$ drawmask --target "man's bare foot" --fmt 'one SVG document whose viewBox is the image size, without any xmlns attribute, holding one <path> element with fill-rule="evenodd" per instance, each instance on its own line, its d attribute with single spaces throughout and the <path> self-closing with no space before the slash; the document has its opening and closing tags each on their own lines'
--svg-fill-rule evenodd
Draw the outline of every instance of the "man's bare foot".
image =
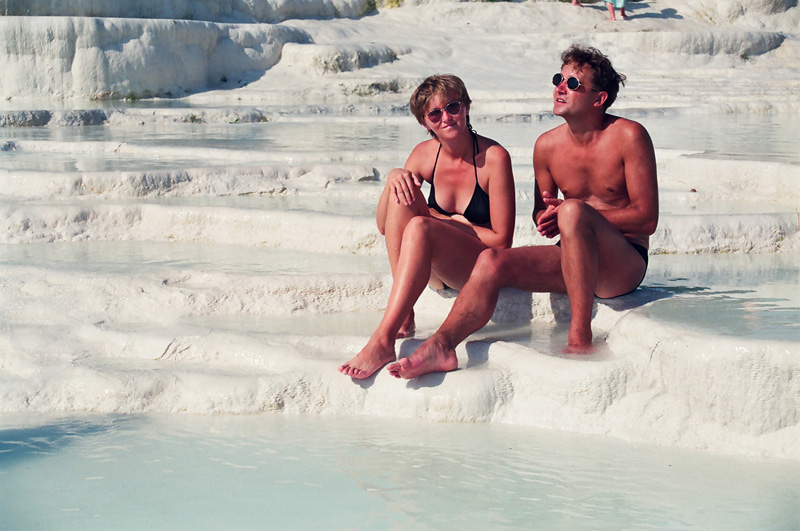
<svg viewBox="0 0 800 531">
<path fill-rule="evenodd" d="M 580 7 L 583 5 L 577 0 L 572 0 L 571 4 L 572 6 L 576 6 Z"/>
<path fill-rule="evenodd" d="M 570 329 L 568 337 L 568 345 L 561 353 L 578 354 L 589 354 L 594 352 L 591 329 L 587 330 L 576 330 Z"/>
<path fill-rule="evenodd" d="M 338 368 L 339 371 L 346 375 L 356 379 L 364 379 L 369 377 L 386 364 L 396 360 L 396 356 L 393 345 L 382 345 L 370 339 L 370 342 L 353 358 Z"/>
<path fill-rule="evenodd" d="M 594 351 L 594 346 L 591 342 L 587 345 L 572 345 L 568 344 L 561 352 L 564 354 L 592 354 Z"/>
<path fill-rule="evenodd" d="M 390 364 L 387 369 L 390 373 L 397 378 L 411 379 L 432 372 L 445 372 L 454 370 L 459 366 L 455 350 L 445 346 L 433 336 L 425 342 L 409 357 L 400 359 L 395 363 Z"/>
<path fill-rule="evenodd" d="M 415 332 L 415 315 L 413 309 L 409 315 L 403 323 L 400 328 L 396 336 L 397 339 L 404 338 L 410 338 L 414 336 Z"/>
</svg>

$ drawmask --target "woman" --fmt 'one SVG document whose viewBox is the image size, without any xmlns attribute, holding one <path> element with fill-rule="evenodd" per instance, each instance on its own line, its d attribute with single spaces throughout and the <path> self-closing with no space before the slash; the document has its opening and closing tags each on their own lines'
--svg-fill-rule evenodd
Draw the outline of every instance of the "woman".
<svg viewBox="0 0 800 531">
<path fill-rule="evenodd" d="M 507 248 L 511 246 L 515 219 L 515 193 L 511 162 L 508 152 L 496 142 L 476 134 L 469 122 L 470 99 L 462 80 L 453 75 L 436 75 L 428 78 L 415 90 L 410 101 L 410 109 L 420 124 L 428 130 L 432 138 L 416 145 L 403 168 L 391 170 L 378 204 L 376 217 L 379 230 L 385 238 L 393 280 L 393 285 L 384 317 L 367 344 L 355 357 L 338 368 L 343 374 L 360 379 L 366 378 L 388 363 L 396 360 L 395 338 L 412 336 L 415 328 L 413 306 L 428 284 L 437 289 L 448 287 L 459 289 L 465 284 L 480 253 L 487 248 Z M 430 182 L 431 190 L 427 203 L 421 191 L 422 181 Z"/>
</svg>

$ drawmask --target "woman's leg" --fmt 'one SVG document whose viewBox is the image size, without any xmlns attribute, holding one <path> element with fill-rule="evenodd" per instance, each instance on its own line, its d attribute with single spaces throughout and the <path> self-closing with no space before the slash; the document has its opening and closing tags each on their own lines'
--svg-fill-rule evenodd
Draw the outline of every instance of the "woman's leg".
<svg viewBox="0 0 800 531">
<path fill-rule="evenodd" d="M 366 378 L 386 364 L 396 359 L 394 344 L 399 329 L 430 279 L 432 266 L 441 277 L 459 287 L 465 283 L 478 256 L 486 247 L 474 236 L 443 221 L 428 217 L 418 216 L 407 223 L 404 233 L 394 275 L 392 290 L 383 319 L 365 347 L 352 359 L 338 369 L 345 374 L 355 378 Z"/>
<path fill-rule="evenodd" d="M 393 279 L 396 279 L 397 264 L 399 260 L 403 237 L 408 222 L 416 216 L 430 216 L 427 204 L 420 189 L 416 193 L 412 205 L 408 206 L 400 204 L 390 199 L 390 192 L 386 186 L 379 202 L 377 220 L 379 229 L 385 237 L 385 243 Z M 397 338 L 409 337 L 414 334 L 415 324 L 413 306 L 406 315 L 397 333 Z"/>
</svg>

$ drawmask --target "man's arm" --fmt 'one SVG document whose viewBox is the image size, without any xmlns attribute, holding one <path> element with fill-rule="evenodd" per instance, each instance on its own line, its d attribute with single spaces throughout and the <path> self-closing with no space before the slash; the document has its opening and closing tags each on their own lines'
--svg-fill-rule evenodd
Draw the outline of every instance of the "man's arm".
<svg viewBox="0 0 800 531">
<path fill-rule="evenodd" d="M 552 131 L 539 136 L 535 144 L 533 158 L 533 164 L 535 177 L 534 206 L 532 215 L 534 223 L 541 234 L 546 237 L 551 238 L 558 234 L 557 220 L 555 214 L 560 200 L 557 199 L 558 193 L 558 188 L 551 174 L 549 164 L 553 152 L 552 141 Z"/>
<path fill-rule="evenodd" d="M 620 149 L 624 167 L 624 176 L 629 199 L 628 205 L 622 208 L 597 210 L 612 224 L 625 234 L 653 234 L 657 228 L 659 207 L 655 153 L 651 138 L 643 126 L 630 120 L 625 120 L 620 122 L 620 128 L 616 142 Z"/>
</svg>

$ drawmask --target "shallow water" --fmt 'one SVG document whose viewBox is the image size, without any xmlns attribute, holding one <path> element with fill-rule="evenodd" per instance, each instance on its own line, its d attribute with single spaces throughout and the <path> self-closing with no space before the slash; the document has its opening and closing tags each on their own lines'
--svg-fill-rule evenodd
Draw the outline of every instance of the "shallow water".
<svg viewBox="0 0 800 531">
<path fill-rule="evenodd" d="M 165 272 L 187 269 L 234 273 L 273 274 L 300 274 L 319 273 L 322 267 L 326 273 L 367 273 L 389 268 L 386 258 L 379 256 L 363 256 L 343 254 L 321 256 L 317 254 L 290 250 L 274 249 L 194 242 L 99 241 L 16 245 L 0 245 L 0 265 L 21 265 L 76 272 L 97 273 Z"/>
<path fill-rule="evenodd" d="M 379 161 L 396 167 L 416 144 L 426 138 L 421 128 L 409 116 L 348 116 L 322 114 L 302 119 L 246 124 L 191 124 L 147 125 L 126 128 L 103 126 L 24 128 L 0 128 L 0 140 L 6 147 L 0 150 L 0 163 L 4 169 L 63 171 L 100 171 L 139 170 L 241 164 L 257 161 L 283 163 L 324 163 L 348 153 L 369 152 L 362 160 L 374 164 Z M 800 137 L 800 119 L 791 113 L 729 114 L 648 113 L 624 112 L 618 114 L 638 120 L 648 128 L 656 148 L 696 151 L 712 157 L 731 159 L 764 160 L 800 163 L 796 139 Z M 508 147 L 519 146 L 532 151 L 534 141 L 542 133 L 561 123 L 560 119 L 545 117 L 531 120 L 529 116 L 517 116 L 512 121 L 476 120 L 476 130 Z M 51 153 L 44 159 L 39 151 L 14 150 L 15 141 L 41 141 L 81 145 L 60 153 Z M 99 151 L 107 143 L 136 145 L 134 152 Z M 520 163 L 529 172 L 530 159 L 526 156 Z M 37 149 L 55 149 L 41 146 Z"/>
<path fill-rule="evenodd" d="M 0 151 L 0 162 L 5 169 L 64 171 L 99 171 L 163 169 L 173 167 L 201 167 L 262 162 L 315 164 L 329 162 L 341 157 L 343 153 L 371 151 L 364 159 L 374 164 L 376 157 L 390 160 L 407 155 L 416 143 L 425 139 L 420 127 L 413 120 L 394 118 L 388 120 L 371 118 L 320 117 L 312 122 L 295 120 L 248 124 L 175 124 L 120 128 L 101 126 L 23 129 L 19 128 L 0 128 L 0 140 L 6 147 Z M 38 144 L 38 149 L 66 151 L 49 155 L 47 160 L 15 146 L 22 141 L 37 141 L 57 144 Z M 395 166 L 403 161 L 393 161 Z"/>
<path fill-rule="evenodd" d="M 800 137 L 800 121 L 795 113 L 770 113 L 688 114 L 677 113 L 660 116 L 649 114 L 639 117 L 634 114 L 630 117 L 639 121 L 648 129 L 655 145 L 662 148 L 677 149 L 696 149 L 704 152 L 708 156 L 733 160 L 756 160 L 800 163 L 800 153 L 797 148 Z"/>
<path fill-rule="evenodd" d="M 684 112 L 641 111 L 618 109 L 612 113 L 638 121 L 647 128 L 656 148 L 695 151 L 719 158 L 749 160 L 767 160 L 800 163 L 800 153 L 797 148 L 797 140 L 800 136 L 800 121 L 797 115 L 792 113 L 711 114 Z M 515 145 L 528 143 L 532 149 L 534 141 L 541 134 L 564 122 L 559 118 L 548 116 L 529 121 L 523 116 L 511 122 L 477 122 L 476 129 L 502 143 L 506 142 Z"/>
<path fill-rule="evenodd" d="M 607 439 L 493 425 L 447 424 L 365 418 L 304 418 L 271 415 L 203 418 L 177 416 L 63 418 L 44 420 L 6 418 L 0 426 L 0 512 L 5 529 L 131 529 L 135 528 L 318 529 L 443 529 L 532 528 L 543 529 L 794 529 L 800 520 L 800 469 L 796 463 L 723 458 L 702 453 L 628 444 Z"/>
<path fill-rule="evenodd" d="M 653 318 L 715 335 L 767 340 L 771 339 L 796 343 L 800 340 L 800 261 L 797 253 L 770 254 L 719 254 L 710 256 L 694 255 L 657 255 L 651 257 L 651 264 L 644 287 L 666 291 L 670 296 L 647 307 L 647 314 Z"/>
</svg>

